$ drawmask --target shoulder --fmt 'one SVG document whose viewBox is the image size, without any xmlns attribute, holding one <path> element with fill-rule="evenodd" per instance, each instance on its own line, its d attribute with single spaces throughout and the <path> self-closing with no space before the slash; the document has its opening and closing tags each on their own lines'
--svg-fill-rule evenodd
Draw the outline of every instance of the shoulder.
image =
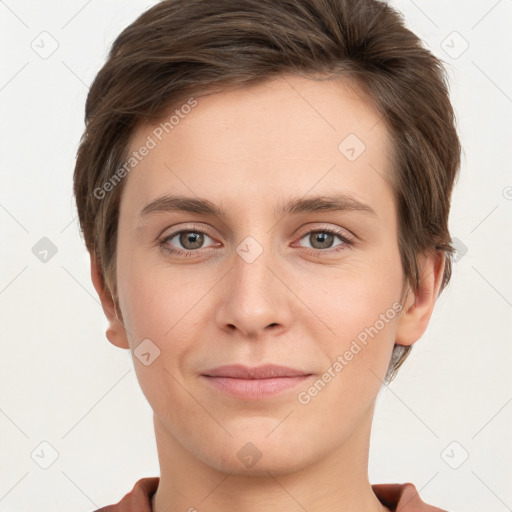
<svg viewBox="0 0 512 512">
<path fill-rule="evenodd" d="M 410 483 L 391 483 L 387 484 L 373 484 L 372 489 L 382 504 L 394 511 L 399 509 L 402 512 L 449 512 L 444 509 L 435 507 L 424 502 L 421 498 L 414 484 Z"/>
<path fill-rule="evenodd" d="M 137 481 L 130 492 L 125 495 L 118 503 L 102 507 L 93 512 L 131 512 L 135 511 L 140 512 L 151 512 L 151 498 L 157 489 L 159 481 L 159 477 L 145 477 L 147 478 L 142 478 Z"/>
</svg>

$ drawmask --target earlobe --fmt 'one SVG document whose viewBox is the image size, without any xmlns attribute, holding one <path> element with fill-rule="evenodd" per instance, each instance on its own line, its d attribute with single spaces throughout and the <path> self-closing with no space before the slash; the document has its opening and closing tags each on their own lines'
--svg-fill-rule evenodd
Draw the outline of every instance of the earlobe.
<svg viewBox="0 0 512 512">
<path fill-rule="evenodd" d="M 102 276 L 96 256 L 90 253 L 91 269 L 91 279 L 98 295 L 105 315 L 109 323 L 106 333 L 107 339 L 114 345 L 120 348 L 129 349 L 129 344 L 124 326 L 118 317 L 115 304 L 112 295 L 105 285 Z"/>
<path fill-rule="evenodd" d="M 423 255 L 419 258 L 420 270 L 420 276 L 419 289 L 414 293 L 411 289 L 405 300 L 403 309 L 397 324 L 397 328 L 395 336 L 395 343 L 404 346 L 411 345 L 421 338 L 426 330 L 436 302 L 440 288 L 443 276 L 445 264 L 445 253 L 437 250 L 434 254 Z"/>
</svg>

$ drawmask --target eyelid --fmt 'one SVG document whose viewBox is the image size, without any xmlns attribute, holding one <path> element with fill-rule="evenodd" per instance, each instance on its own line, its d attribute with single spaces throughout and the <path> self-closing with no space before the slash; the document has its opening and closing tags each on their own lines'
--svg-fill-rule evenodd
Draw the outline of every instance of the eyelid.
<svg viewBox="0 0 512 512">
<path fill-rule="evenodd" d="M 206 227 L 202 227 L 201 225 L 188 224 L 183 226 L 167 228 L 158 235 L 157 240 L 164 238 L 173 237 L 183 232 L 199 232 L 207 235 L 213 238 L 210 234 L 211 230 L 212 230 L 211 226 Z M 170 232 L 164 235 L 168 231 Z"/>
<path fill-rule="evenodd" d="M 301 238 L 305 235 L 313 231 L 319 231 L 323 229 L 335 232 L 339 234 L 343 234 L 347 238 L 351 240 L 357 238 L 349 230 L 337 226 L 333 226 L 329 224 L 321 223 L 312 223 L 314 224 L 313 228 L 309 223 L 304 229 L 299 231 L 304 233 L 300 236 Z M 199 225 L 189 224 L 181 227 L 171 232 L 170 235 L 174 235 L 178 234 L 183 231 L 197 231 L 207 235 L 213 238 L 209 233 L 208 228 L 204 228 Z M 160 234 L 157 238 L 162 238 L 164 234 Z"/>
<path fill-rule="evenodd" d="M 328 224 L 324 224 L 320 223 L 312 227 L 309 225 L 303 232 L 303 234 L 299 235 L 299 238 L 303 238 L 304 236 L 313 232 L 318 232 L 325 231 L 336 234 L 350 241 L 355 241 L 356 237 L 351 232 L 346 229 L 341 227 Z"/>
</svg>

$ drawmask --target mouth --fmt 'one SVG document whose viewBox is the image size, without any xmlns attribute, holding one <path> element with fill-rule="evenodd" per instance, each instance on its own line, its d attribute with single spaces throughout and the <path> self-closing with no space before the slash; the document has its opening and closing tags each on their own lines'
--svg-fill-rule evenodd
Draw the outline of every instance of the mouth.
<svg viewBox="0 0 512 512">
<path fill-rule="evenodd" d="M 258 400 L 278 394 L 291 389 L 311 378 L 312 374 L 304 371 L 277 365 L 268 365 L 252 368 L 241 365 L 230 365 L 216 368 L 205 372 L 202 376 L 211 387 L 216 390 L 236 398 L 247 400 Z"/>
<path fill-rule="evenodd" d="M 311 375 L 311 373 L 306 371 L 296 369 L 278 365 L 269 364 L 256 367 L 250 367 L 240 364 L 235 365 L 226 365 L 207 370 L 203 375 L 210 377 L 224 377 L 240 379 L 260 379 L 296 377 Z"/>
</svg>

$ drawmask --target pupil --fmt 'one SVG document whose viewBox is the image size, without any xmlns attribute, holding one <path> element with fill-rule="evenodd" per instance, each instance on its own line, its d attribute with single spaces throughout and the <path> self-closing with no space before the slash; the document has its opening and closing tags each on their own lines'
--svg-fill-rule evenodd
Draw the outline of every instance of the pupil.
<svg viewBox="0 0 512 512">
<path fill-rule="evenodd" d="M 315 244 L 318 239 L 320 243 L 320 247 L 315 247 L 318 248 L 327 248 L 331 246 L 332 240 L 333 235 L 329 233 L 318 233 L 314 236 L 315 240 Z"/>
<path fill-rule="evenodd" d="M 195 249 L 201 247 L 204 237 L 203 233 L 193 233 L 189 232 L 187 233 L 182 233 L 180 237 L 180 242 L 185 248 L 190 249 Z"/>
</svg>

